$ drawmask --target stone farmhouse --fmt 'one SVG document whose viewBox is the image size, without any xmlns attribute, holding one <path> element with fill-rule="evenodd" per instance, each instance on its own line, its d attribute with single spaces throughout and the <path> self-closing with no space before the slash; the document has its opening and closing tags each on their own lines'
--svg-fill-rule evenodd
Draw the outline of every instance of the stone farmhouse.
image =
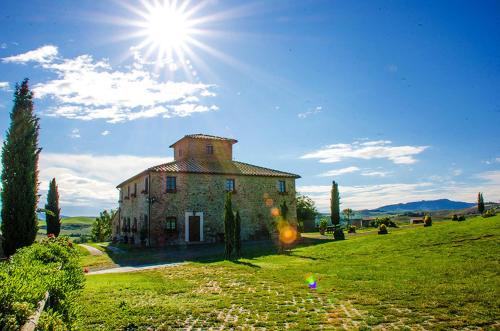
<svg viewBox="0 0 500 331">
<path fill-rule="evenodd" d="M 233 146 L 238 140 L 202 134 L 194 134 L 185 136 L 170 146 L 174 151 L 174 161 L 149 168 L 119 184 L 119 210 L 113 221 L 113 238 L 124 242 L 157 246 L 176 244 L 223 241 L 224 232 L 223 217 L 226 192 L 232 192 L 233 209 L 239 211 L 241 216 L 241 235 L 243 240 L 258 239 L 268 237 L 272 226 L 273 216 L 281 204 L 285 201 L 289 209 L 288 217 L 291 222 L 296 221 L 295 184 L 298 175 L 253 165 L 233 160 Z"/>
</svg>

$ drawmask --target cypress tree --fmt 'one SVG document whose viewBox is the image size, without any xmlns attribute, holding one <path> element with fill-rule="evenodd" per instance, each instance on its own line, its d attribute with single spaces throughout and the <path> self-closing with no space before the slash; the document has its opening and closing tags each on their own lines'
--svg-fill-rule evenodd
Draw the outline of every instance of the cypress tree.
<svg viewBox="0 0 500 331">
<path fill-rule="evenodd" d="M 339 196 L 338 185 L 335 181 L 332 182 L 331 199 L 331 218 L 332 224 L 337 227 L 340 223 L 340 204 L 339 200 L 340 200 Z"/>
<path fill-rule="evenodd" d="M 47 203 L 44 208 L 52 213 L 46 213 L 47 235 L 53 234 L 57 237 L 60 232 L 61 222 L 60 217 L 59 198 L 58 189 L 55 177 L 50 181 L 49 190 L 47 196 Z"/>
<path fill-rule="evenodd" d="M 233 249 L 234 231 L 234 214 L 232 210 L 231 192 L 228 192 L 226 196 L 225 206 L 224 225 L 225 235 L 224 233 L 225 243 L 225 260 L 231 259 Z"/>
<path fill-rule="evenodd" d="M 481 192 L 479 192 L 478 194 L 477 205 L 478 211 L 481 215 L 484 212 L 485 208 L 483 197 Z"/>
<path fill-rule="evenodd" d="M 241 256 L 241 220 L 239 212 L 237 210 L 234 222 L 234 247 L 236 258 L 240 258 Z"/>
<path fill-rule="evenodd" d="M 2 168 L 1 180 L 3 189 L 1 193 L 2 205 L 1 217 L 2 221 L 1 228 L 4 238 L 3 247 L 5 255 L 12 255 L 18 248 L 30 245 L 34 242 L 38 228 L 36 211 L 38 202 L 38 164 L 39 154 L 41 150 L 38 146 L 39 118 L 34 114 L 33 103 L 33 95 L 28 86 L 28 79 L 24 79 L 21 85 L 17 84 L 14 96 L 14 105 L 10 116 L 11 122 L 2 149 Z"/>
</svg>

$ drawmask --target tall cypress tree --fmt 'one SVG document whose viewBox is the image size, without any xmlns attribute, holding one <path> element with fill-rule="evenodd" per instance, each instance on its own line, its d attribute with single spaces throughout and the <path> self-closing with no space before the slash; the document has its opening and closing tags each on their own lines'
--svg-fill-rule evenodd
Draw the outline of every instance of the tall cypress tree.
<svg viewBox="0 0 500 331">
<path fill-rule="evenodd" d="M 339 196 L 338 185 L 335 181 L 332 182 L 331 199 L 331 218 L 332 224 L 337 227 L 340 223 L 340 204 L 339 200 L 340 200 Z"/>
<path fill-rule="evenodd" d="M 237 210 L 234 222 L 234 247 L 236 258 L 240 258 L 241 256 L 241 218 L 239 212 Z"/>
<path fill-rule="evenodd" d="M 53 234 L 57 237 L 60 232 L 61 223 L 60 216 L 59 199 L 58 188 L 54 177 L 50 182 L 49 189 L 47 197 L 47 203 L 44 208 L 52 213 L 46 212 L 47 235 L 49 234 Z"/>
<path fill-rule="evenodd" d="M 481 192 L 479 192 L 478 194 L 477 205 L 478 211 L 481 215 L 484 212 L 485 208 L 483 197 Z"/>
<path fill-rule="evenodd" d="M 2 150 L 2 168 L 1 180 L 3 189 L 1 193 L 2 205 L 1 215 L 2 219 L 1 229 L 4 237 L 3 247 L 5 255 L 12 255 L 18 248 L 30 245 L 34 242 L 38 228 L 36 211 L 38 200 L 38 164 L 39 154 L 41 150 L 38 146 L 39 124 L 39 118 L 34 114 L 33 103 L 33 95 L 28 86 L 28 79 L 24 79 L 21 85 L 17 84 L 14 96 L 14 105 L 10 117 L 11 121 Z"/>
<path fill-rule="evenodd" d="M 224 233 L 225 243 L 225 259 L 230 259 L 233 251 L 234 231 L 234 214 L 232 209 L 231 192 L 228 192 L 226 196 L 225 206 L 224 225 L 225 235 Z"/>
</svg>

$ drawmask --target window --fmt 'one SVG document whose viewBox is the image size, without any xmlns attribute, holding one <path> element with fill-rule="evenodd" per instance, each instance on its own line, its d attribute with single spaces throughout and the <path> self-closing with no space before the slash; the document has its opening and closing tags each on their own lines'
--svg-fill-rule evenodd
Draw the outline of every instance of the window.
<svg viewBox="0 0 500 331">
<path fill-rule="evenodd" d="M 165 227 L 165 231 L 170 233 L 178 231 L 177 230 L 177 221 L 176 217 L 166 217 Z"/>
<path fill-rule="evenodd" d="M 166 185 L 166 191 L 169 192 L 176 192 L 176 177 L 171 176 L 167 176 Z"/>
<path fill-rule="evenodd" d="M 235 180 L 233 179 L 226 179 L 226 191 L 230 192 L 234 192 L 235 190 Z"/>
<path fill-rule="evenodd" d="M 206 148 L 207 154 L 212 155 L 214 151 L 214 149 L 212 145 L 207 145 Z"/>
<path fill-rule="evenodd" d="M 279 182 L 278 180 L 278 191 L 281 193 L 286 193 L 286 182 L 284 180 L 280 180 Z"/>
<path fill-rule="evenodd" d="M 150 178 L 146 177 L 144 183 L 144 189 L 143 193 L 146 193 L 144 194 L 148 193 L 149 189 L 149 179 Z"/>
</svg>

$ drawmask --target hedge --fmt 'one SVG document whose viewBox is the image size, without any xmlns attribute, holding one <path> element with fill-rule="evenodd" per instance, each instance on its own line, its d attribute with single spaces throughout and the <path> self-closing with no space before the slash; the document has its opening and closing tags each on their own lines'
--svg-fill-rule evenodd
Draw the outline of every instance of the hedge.
<svg viewBox="0 0 500 331">
<path fill-rule="evenodd" d="M 50 297 L 45 310 L 40 319 L 43 325 L 39 325 L 38 329 L 73 329 L 77 311 L 76 299 L 84 285 L 84 276 L 79 263 L 79 252 L 67 238 L 60 238 L 50 237 L 28 247 L 21 248 L 7 261 L 0 264 L 0 330 L 18 330 L 35 311 L 38 303 L 48 290 Z"/>
</svg>

